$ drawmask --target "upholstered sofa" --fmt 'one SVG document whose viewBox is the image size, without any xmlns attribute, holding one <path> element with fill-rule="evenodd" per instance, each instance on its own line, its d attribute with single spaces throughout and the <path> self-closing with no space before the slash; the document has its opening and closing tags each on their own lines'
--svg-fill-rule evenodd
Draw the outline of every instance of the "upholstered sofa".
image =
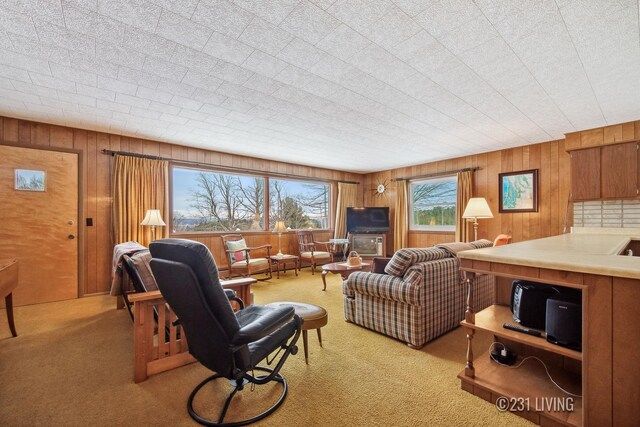
<svg viewBox="0 0 640 427">
<path fill-rule="evenodd" d="M 420 348 L 427 342 L 457 327 L 464 316 L 466 305 L 467 288 L 464 283 L 456 253 L 468 249 L 477 249 L 492 246 L 492 242 L 484 239 L 469 243 L 459 243 L 439 245 L 431 248 L 408 248 L 397 251 L 384 269 L 384 273 L 357 272 L 350 275 L 343 285 L 344 312 L 346 321 L 365 327 L 405 342 L 412 348 Z M 478 311 L 492 304 L 494 300 L 495 276 L 482 275 L 478 278 L 472 303 L 473 310 Z"/>
</svg>

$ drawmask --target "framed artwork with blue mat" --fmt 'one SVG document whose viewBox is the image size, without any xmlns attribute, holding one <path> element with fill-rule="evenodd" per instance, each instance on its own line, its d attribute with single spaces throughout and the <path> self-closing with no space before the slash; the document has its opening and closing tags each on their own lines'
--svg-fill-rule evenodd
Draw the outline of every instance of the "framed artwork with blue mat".
<svg viewBox="0 0 640 427">
<path fill-rule="evenodd" d="M 532 169 L 532 170 L 504 173 L 499 174 L 499 213 L 538 212 L 538 169 Z"/>
</svg>

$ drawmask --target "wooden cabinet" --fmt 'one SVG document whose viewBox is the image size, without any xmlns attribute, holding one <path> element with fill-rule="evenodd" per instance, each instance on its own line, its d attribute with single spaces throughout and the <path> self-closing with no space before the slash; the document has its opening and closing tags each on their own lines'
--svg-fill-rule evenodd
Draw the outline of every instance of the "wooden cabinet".
<svg viewBox="0 0 640 427">
<path fill-rule="evenodd" d="M 600 185 L 601 187 L 601 147 L 596 147 L 588 149 L 572 151 L 571 158 L 572 199 L 575 201 L 590 200 L 596 200 L 601 198 Z"/>
<path fill-rule="evenodd" d="M 571 151 L 572 200 L 576 201 L 595 200 L 608 200 L 631 199 L 639 197 L 640 179 L 640 170 L 639 143 L 634 141 L 629 143 L 617 144 Z"/>
<path fill-rule="evenodd" d="M 610 199 L 633 198 L 637 196 L 638 190 L 638 143 L 633 142 L 629 143 L 605 146 L 601 147 L 601 195 L 603 199 Z"/>
</svg>

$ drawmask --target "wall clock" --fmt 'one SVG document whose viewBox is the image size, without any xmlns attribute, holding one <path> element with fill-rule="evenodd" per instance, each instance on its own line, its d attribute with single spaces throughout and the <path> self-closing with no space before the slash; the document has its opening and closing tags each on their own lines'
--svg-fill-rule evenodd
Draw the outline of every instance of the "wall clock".
<svg viewBox="0 0 640 427">
<path fill-rule="evenodd" d="M 380 182 L 376 185 L 372 191 L 375 196 L 384 196 L 389 182 L 388 180 L 383 180 L 385 181 Z"/>
</svg>

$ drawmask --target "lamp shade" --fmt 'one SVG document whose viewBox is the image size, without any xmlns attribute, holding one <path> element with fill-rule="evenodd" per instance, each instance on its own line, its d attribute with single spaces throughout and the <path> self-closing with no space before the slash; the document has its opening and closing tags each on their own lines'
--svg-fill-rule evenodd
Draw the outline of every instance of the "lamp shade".
<svg viewBox="0 0 640 427">
<path fill-rule="evenodd" d="M 166 224 L 162 219 L 160 211 L 157 209 L 148 209 L 145 217 L 141 223 L 141 225 L 146 226 L 165 226 Z"/>
<path fill-rule="evenodd" d="M 463 218 L 493 218 L 493 215 L 487 202 L 485 198 L 480 197 L 476 198 L 470 198 L 468 202 L 465 210 L 463 214 Z"/>
<path fill-rule="evenodd" d="M 273 232 L 283 232 L 287 230 L 287 228 L 284 221 L 276 221 L 276 223 L 273 229 Z"/>
</svg>

